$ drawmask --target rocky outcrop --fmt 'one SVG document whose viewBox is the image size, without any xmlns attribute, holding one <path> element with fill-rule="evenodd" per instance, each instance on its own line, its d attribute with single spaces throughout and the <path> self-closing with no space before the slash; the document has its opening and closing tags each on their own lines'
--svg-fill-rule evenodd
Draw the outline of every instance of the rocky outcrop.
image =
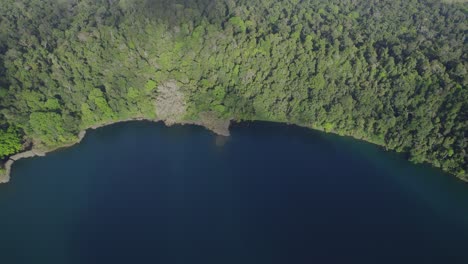
<svg viewBox="0 0 468 264">
<path fill-rule="evenodd" d="M 216 113 L 208 111 L 200 113 L 198 120 L 185 120 L 187 109 L 187 105 L 185 96 L 181 88 L 175 80 L 171 80 L 161 83 L 158 87 L 158 95 L 155 102 L 156 114 L 160 120 L 162 120 L 166 125 L 170 126 L 176 124 L 190 124 L 203 126 L 219 135 L 225 136 L 229 136 L 229 130 L 230 120 L 221 118 Z"/>
<path fill-rule="evenodd" d="M 215 113 L 213 112 L 203 112 L 199 114 L 200 122 L 199 120 L 200 124 L 201 125 L 207 128 L 215 133 L 219 135 L 225 136 L 229 136 L 230 135 L 229 128 L 230 124 L 230 120 L 221 118 Z"/>
</svg>

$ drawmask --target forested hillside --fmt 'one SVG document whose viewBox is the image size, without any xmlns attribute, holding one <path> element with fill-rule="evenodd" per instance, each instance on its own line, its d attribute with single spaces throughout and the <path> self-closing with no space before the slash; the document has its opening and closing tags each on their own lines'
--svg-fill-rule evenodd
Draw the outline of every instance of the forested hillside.
<svg viewBox="0 0 468 264">
<path fill-rule="evenodd" d="M 412 162 L 428 162 L 463 179 L 468 180 L 467 141 L 465 136 L 468 131 L 467 46 L 466 36 L 468 4 L 464 1 L 422 0 L 191 0 L 2 0 L 0 7 L 0 158 L 5 160 L 12 154 L 34 147 L 45 149 L 58 147 L 76 141 L 79 131 L 97 124 L 137 117 L 152 119 L 168 115 L 162 106 L 168 93 L 177 94 L 175 101 L 183 100 L 174 120 L 195 120 L 208 113 L 218 118 L 240 120 L 266 120 L 292 123 L 363 139 L 406 154 Z"/>
</svg>

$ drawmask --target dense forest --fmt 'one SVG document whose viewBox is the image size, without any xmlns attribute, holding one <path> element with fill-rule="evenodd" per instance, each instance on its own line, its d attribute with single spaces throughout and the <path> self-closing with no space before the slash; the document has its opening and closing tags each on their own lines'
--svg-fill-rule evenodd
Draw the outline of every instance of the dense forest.
<svg viewBox="0 0 468 264">
<path fill-rule="evenodd" d="M 195 120 L 206 114 L 228 120 L 263 120 L 291 123 L 366 140 L 406 154 L 413 163 L 427 162 L 468 181 L 467 141 L 465 136 L 468 131 L 467 44 L 466 38 L 468 4 L 464 1 L 424 0 L 167 0 L 2 0 L 0 7 L 0 158 L 4 161 L 13 154 L 32 148 L 52 149 L 76 141 L 79 131 L 94 125 L 131 118 Z M 162 108 L 167 96 L 171 106 Z M 166 110 L 179 104 L 179 110 Z"/>
</svg>

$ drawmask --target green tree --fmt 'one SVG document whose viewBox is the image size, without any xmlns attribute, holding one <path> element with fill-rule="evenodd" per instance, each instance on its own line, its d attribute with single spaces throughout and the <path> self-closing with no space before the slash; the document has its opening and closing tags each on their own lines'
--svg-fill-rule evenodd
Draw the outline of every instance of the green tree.
<svg viewBox="0 0 468 264">
<path fill-rule="evenodd" d="M 30 125 L 35 137 L 40 141 L 43 145 L 52 147 L 55 146 L 72 141 L 77 138 L 68 131 L 64 130 L 64 122 L 61 116 L 54 112 L 35 112 L 30 115 Z"/>
<path fill-rule="evenodd" d="M 5 129 L 0 129 L 0 159 L 4 159 L 6 157 L 21 151 L 22 147 L 21 141 L 21 137 L 18 131 L 18 130 L 11 126 L 8 129 L 4 130 Z"/>
</svg>

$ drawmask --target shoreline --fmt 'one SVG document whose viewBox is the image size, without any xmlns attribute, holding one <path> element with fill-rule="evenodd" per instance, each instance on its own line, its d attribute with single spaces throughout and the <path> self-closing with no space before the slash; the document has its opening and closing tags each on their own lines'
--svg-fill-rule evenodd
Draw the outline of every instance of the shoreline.
<svg viewBox="0 0 468 264">
<path fill-rule="evenodd" d="M 95 130 L 96 129 L 114 124 L 135 121 L 145 121 L 157 123 L 162 122 L 168 127 L 175 125 L 194 125 L 203 127 L 219 136 L 225 137 L 229 137 L 230 135 L 229 127 L 233 119 L 226 120 L 218 119 L 212 119 L 211 116 L 201 116 L 200 120 L 172 120 L 152 119 L 141 117 L 130 118 L 121 120 L 106 122 L 88 127 L 80 132 L 76 141 L 57 147 L 45 150 L 33 149 L 18 153 L 12 156 L 5 162 L 4 167 L 5 173 L 0 173 L 0 184 L 6 183 L 10 182 L 12 167 L 15 161 L 26 158 L 39 157 L 43 157 L 52 152 L 79 144 L 86 135 L 87 131 L 91 129 Z M 364 138 L 360 138 L 350 135 L 340 135 L 339 133 L 332 131 L 328 131 L 308 125 L 304 125 L 263 120 L 245 120 L 243 121 L 251 122 L 260 121 L 278 123 L 296 126 L 304 128 L 337 135 L 350 137 L 354 139 L 370 143 L 384 148 L 385 146 Z M 451 175 L 463 182 L 468 184 L 468 179 L 455 175 Z M 444 172 L 441 168 L 436 167 L 430 163 L 424 162 L 431 165 L 431 167 L 439 169 Z M 385 148 L 387 152 L 392 150 Z"/>
<path fill-rule="evenodd" d="M 405 152 L 400 152 L 390 148 L 380 143 L 368 138 L 364 137 L 358 137 L 354 135 L 348 134 L 342 134 L 337 131 L 333 130 L 326 130 L 320 127 L 316 127 L 310 124 L 301 124 L 290 122 L 283 121 L 263 120 L 240 120 L 243 122 L 266 122 L 278 124 L 283 124 L 289 126 L 294 126 L 320 132 L 327 134 L 331 134 L 342 137 L 347 137 L 356 140 L 364 142 L 377 146 L 381 148 L 386 152 L 393 152 L 399 154 L 405 154 Z M 468 177 L 464 176 L 460 176 L 446 171 L 441 168 L 436 166 L 432 163 L 427 161 L 420 163 L 415 163 L 406 158 L 406 161 L 412 164 L 421 165 L 428 165 L 433 168 L 439 170 L 445 174 L 456 179 L 461 181 L 466 184 L 468 184 Z"/>
<path fill-rule="evenodd" d="M 9 157 L 4 166 L 5 173 L 0 173 L 0 184 L 5 184 L 9 182 L 11 178 L 11 173 L 14 162 L 23 159 L 37 157 L 43 157 L 52 152 L 62 149 L 68 148 L 78 144 L 83 140 L 86 135 L 88 130 L 93 130 L 110 125 L 134 121 L 145 121 L 157 123 L 162 122 L 168 127 L 175 125 L 194 125 L 201 126 L 220 136 L 226 137 L 230 136 L 229 130 L 230 120 L 224 120 L 221 124 L 211 123 L 206 120 L 192 121 L 188 120 L 180 121 L 172 121 L 157 119 L 150 119 L 142 117 L 135 117 L 121 120 L 106 122 L 88 127 L 79 132 L 77 140 L 75 142 L 71 142 L 58 147 L 51 148 L 46 150 L 42 150 L 32 147 L 32 149 L 21 152 Z"/>
</svg>

